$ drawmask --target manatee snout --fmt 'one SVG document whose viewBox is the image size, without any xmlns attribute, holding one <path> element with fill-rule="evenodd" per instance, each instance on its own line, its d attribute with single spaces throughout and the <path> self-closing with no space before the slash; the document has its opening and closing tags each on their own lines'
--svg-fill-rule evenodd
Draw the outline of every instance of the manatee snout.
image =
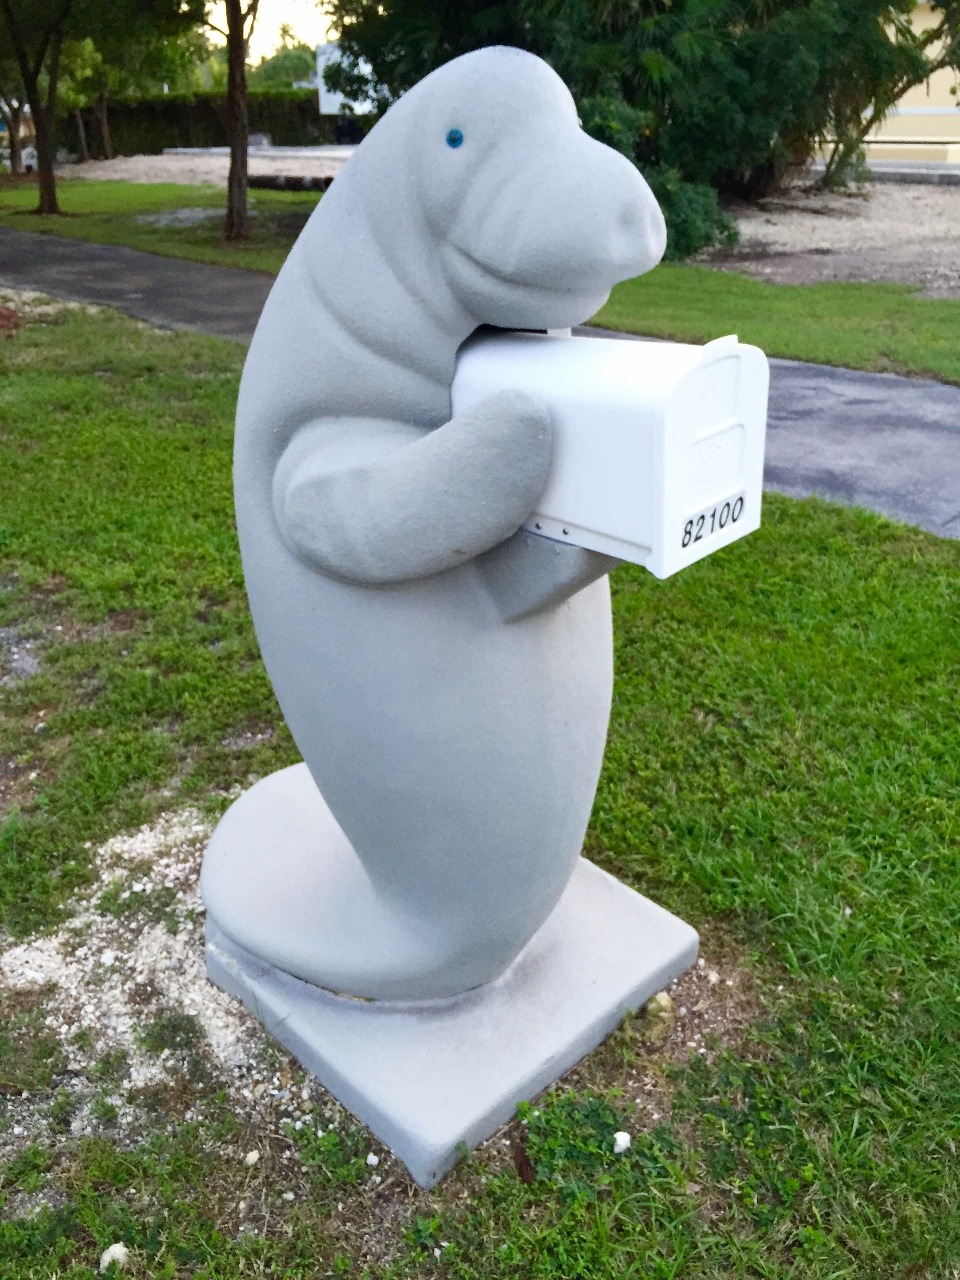
<svg viewBox="0 0 960 1280">
<path fill-rule="evenodd" d="M 611 233 L 610 247 L 611 267 L 617 274 L 617 281 L 647 272 L 661 260 L 666 249 L 667 231 L 663 213 L 647 183 L 628 161 L 630 172 L 628 188 L 615 214 L 615 225 Z"/>
<path fill-rule="evenodd" d="M 645 273 L 659 262 L 666 247 L 666 228 L 662 212 L 645 179 L 628 159 L 581 132 L 566 164 L 557 172 L 542 177 L 536 198 L 515 211 L 512 278 L 524 284 L 548 286 L 552 277 L 568 289 L 599 287 L 609 290 L 618 282 Z"/>
<path fill-rule="evenodd" d="M 660 208 L 639 170 L 621 155 L 572 125 L 558 137 L 556 132 L 540 146 L 533 148 L 522 171 L 484 188 L 498 193 L 481 207 L 466 205 L 451 232 L 452 243 L 502 282 L 542 289 L 608 289 L 657 265 L 667 243 L 667 230 Z"/>
<path fill-rule="evenodd" d="M 603 303 L 614 284 L 649 271 L 662 257 L 667 240 L 663 214 L 644 178 L 627 158 L 583 133 L 574 119 L 532 140 L 521 166 L 509 148 L 488 158 L 448 231 L 448 241 L 453 253 L 454 284 L 466 284 L 471 297 L 487 294 L 476 273 L 483 273 L 496 285 L 494 310 L 476 308 L 479 320 L 504 325 L 504 285 L 513 290 L 514 303 L 518 308 L 534 294 L 546 308 L 547 327 L 581 322 Z M 514 325 L 538 320 L 537 312 L 518 309 Z"/>
</svg>

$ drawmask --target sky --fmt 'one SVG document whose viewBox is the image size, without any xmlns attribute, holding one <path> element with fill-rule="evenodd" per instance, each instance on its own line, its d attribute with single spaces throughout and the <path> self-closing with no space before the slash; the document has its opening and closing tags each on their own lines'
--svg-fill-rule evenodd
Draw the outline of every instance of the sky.
<svg viewBox="0 0 960 1280">
<path fill-rule="evenodd" d="M 280 43 L 279 30 L 282 24 L 289 24 L 297 37 L 305 43 L 315 46 L 326 39 L 328 20 L 316 0 L 260 0 L 258 13 L 249 48 L 249 62 L 255 66 L 262 57 L 271 55 Z M 223 4 L 219 3 L 211 9 L 211 17 L 216 24 L 225 30 L 226 25 Z"/>
</svg>

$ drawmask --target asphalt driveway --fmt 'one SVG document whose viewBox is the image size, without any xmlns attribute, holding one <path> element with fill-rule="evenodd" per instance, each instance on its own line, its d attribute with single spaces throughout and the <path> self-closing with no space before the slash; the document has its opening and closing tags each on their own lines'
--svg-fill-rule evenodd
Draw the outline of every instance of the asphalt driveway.
<svg viewBox="0 0 960 1280">
<path fill-rule="evenodd" d="M 841 502 L 860 505 L 943 536 L 960 539 L 960 388 L 926 380 L 773 359 L 764 487 L 797 497 L 815 494 Z M 193 329 L 244 342 L 249 341 L 273 279 L 266 274 L 153 255 L 127 248 L 4 229 L 0 230 L 0 284 L 118 308 L 133 316 L 163 327 Z"/>
</svg>

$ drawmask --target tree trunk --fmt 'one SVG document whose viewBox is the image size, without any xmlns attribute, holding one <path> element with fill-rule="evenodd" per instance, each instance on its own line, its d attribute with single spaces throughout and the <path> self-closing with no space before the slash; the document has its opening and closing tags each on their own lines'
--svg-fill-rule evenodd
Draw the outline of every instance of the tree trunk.
<svg viewBox="0 0 960 1280">
<path fill-rule="evenodd" d="M 31 65 L 22 34 L 10 0 L 0 0 L 0 5 L 20 71 L 24 90 L 34 124 L 37 159 L 39 198 L 38 214 L 60 214 L 54 169 L 56 102 L 63 37 L 63 25 L 70 10 L 70 0 L 66 0 L 57 20 L 49 27 L 35 64 Z M 47 91 L 45 100 L 40 88 L 39 78 L 44 58 L 47 62 Z"/>
<path fill-rule="evenodd" d="M 224 234 L 226 240 L 239 240 L 247 237 L 247 189 L 248 116 L 245 66 L 246 46 L 242 0 L 226 0 L 228 68 L 228 87 L 227 104 L 230 163 L 227 206 Z"/>
<path fill-rule="evenodd" d="M 77 107 L 74 111 L 79 145 L 79 153 L 81 161 L 86 162 L 90 161 L 90 154 L 87 141 L 85 126 L 81 110 Z"/>
<path fill-rule="evenodd" d="M 106 93 L 100 93 L 94 102 L 104 157 L 108 160 L 112 160 L 115 156 L 109 124 Z"/>
<path fill-rule="evenodd" d="M 39 214 L 56 215 L 62 212 L 58 203 L 54 166 L 55 150 L 55 138 L 51 125 L 54 113 L 48 107 L 55 100 L 48 90 L 48 101 L 44 101 L 37 78 L 31 77 L 24 87 L 34 123 L 39 193 L 39 204 L 35 212 Z"/>
<path fill-rule="evenodd" d="M 58 202 L 54 164 L 54 138 L 46 110 L 42 108 L 34 118 L 39 194 L 38 214 L 57 215 L 62 212 Z"/>
</svg>

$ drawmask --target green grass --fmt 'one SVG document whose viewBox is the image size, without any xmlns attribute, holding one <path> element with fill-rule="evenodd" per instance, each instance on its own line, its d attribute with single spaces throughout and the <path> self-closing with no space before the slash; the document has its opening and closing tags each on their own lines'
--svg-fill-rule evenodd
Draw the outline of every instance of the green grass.
<svg viewBox="0 0 960 1280">
<path fill-rule="evenodd" d="M 617 681 L 609 743 L 587 846 L 591 857 L 698 926 L 708 958 L 724 954 L 754 992 L 750 1025 L 712 1058 L 668 1059 L 642 1017 L 594 1055 L 573 1083 L 527 1109 L 511 1133 L 518 1165 L 492 1148 L 474 1156 L 432 1193 L 414 1194 L 398 1175 L 374 1185 L 357 1128 L 323 1137 L 245 1131 L 222 1094 L 193 1083 L 200 1119 L 168 1099 L 152 1134 L 130 1151 L 111 1138 L 109 1106 L 123 1063 L 103 1067 L 102 1134 L 71 1138 L 55 1046 L 43 1034 L 42 1011 L 27 1004 L 0 1008 L 0 1078 L 50 1105 L 51 1131 L 10 1160 L 0 1178 L 0 1273 L 12 1280 L 92 1280 L 101 1250 L 118 1239 L 137 1250 L 134 1276 L 226 1280 L 267 1275 L 577 1280 L 757 1277 L 772 1280 L 949 1280 L 960 1260 L 960 717 L 960 544 L 828 504 L 767 497 L 762 530 L 664 583 L 629 567 L 614 574 Z M 0 377 L 0 457 L 5 491 L 0 523 L 0 626 L 15 626 L 41 643 L 41 672 L 19 685 L 0 686 L 0 756 L 16 765 L 0 849 L 0 905 L 6 927 L 18 933 L 54 921 L 88 871 L 85 844 L 295 758 L 285 732 L 251 749 L 225 745 L 234 735 L 279 724 L 247 616 L 230 506 L 230 432 L 241 353 L 227 343 L 148 331 L 116 316 L 67 313 L 3 343 Z M 267 1206 L 257 1232 L 242 1231 L 238 1207 L 253 1177 L 233 1155 L 256 1143 L 264 1152 L 255 1179 Z M 142 1029 L 151 1048 L 194 1049 L 197 1029 L 174 1012 Z M 637 1102 L 636 1078 L 651 1076 L 667 1103 L 656 1122 Z M 621 1127 L 634 1133 L 630 1152 L 614 1158 L 611 1134 Z M 14 1209 L 26 1195 L 47 1200 L 35 1214 Z"/>
<path fill-rule="evenodd" d="M 861 369 L 923 375 L 960 383 L 960 300 L 924 298 L 907 286 L 879 284 L 778 285 L 699 265 L 665 264 L 646 276 L 618 286 L 594 322 L 610 328 L 685 341 L 705 341 L 732 332 L 773 355 Z M 233 245 L 223 242 L 219 218 L 192 228 L 155 227 L 142 221 L 143 216 L 184 208 L 223 209 L 225 192 L 212 187 L 74 180 L 59 184 L 64 218 L 38 218 L 29 212 L 35 206 L 36 190 L 29 184 L 0 187 L 0 225 L 121 245 L 161 254 L 276 273 L 319 196 L 315 193 L 251 192 L 251 238 L 247 244 Z"/>
<path fill-rule="evenodd" d="M 50 920 L 50 910 L 83 876 L 82 843 L 120 827 L 136 826 L 166 800 L 161 793 L 175 774 L 181 795 L 199 797 L 235 780 L 237 759 L 220 741 L 229 735 L 263 728 L 275 721 L 273 697 L 260 666 L 243 599 L 233 526 L 229 455 L 230 426 L 242 353 L 234 343 L 142 332 L 120 315 L 65 313 L 60 323 L 37 326 L 5 345 L 0 408 L 5 483 L 16 497 L 0 511 L 0 541 L 10 576 L 0 598 L 0 620 L 47 646 L 41 674 L 8 692 L 0 735 L 0 753 L 16 762 L 16 776 L 36 797 L 22 812 L 9 817 L 0 836 L 0 920 L 19 930 Z M 290 758 L 290 741 L 281 738 L 245 753 L 253 770 Z"/>
<path fill-rule="evenodd" d="M 64 217 L 39 217 L 32 212 L 37 202 L 36 188 L 30 182 L 0 184 L 0 227 L 69 237 L 104 244 L 124 245 L 157 254 L 273 273 L 277 273 L 299 231 L 321 196 L 317 192 L 250 191 L 250 238 L 244 243 L 226 243 L 222 237 L 222 214 L 225 207 L 226 191 L 212 186 L 169 184 L 134 184 L 118 181 L 91 181 L 78 179 L 61 181 L 57 186 Z M 159 227 L 142 219 L 177 210 L 202 208 L 219 212 L 217 216 L 191 227 Z"/>
<path fill-rule="evenodd" d="M 780 285 L 700 265 L 664 264 L 648 275 L 619 285 L 593 323 L 610 328 L 686 341 L 705 341 L 731 332 L 775 356 L 876 371 L 923 375 L 960 383 L 960 299 L 931 299 L 904 285 L 861 283 Z"/>
</svg>

